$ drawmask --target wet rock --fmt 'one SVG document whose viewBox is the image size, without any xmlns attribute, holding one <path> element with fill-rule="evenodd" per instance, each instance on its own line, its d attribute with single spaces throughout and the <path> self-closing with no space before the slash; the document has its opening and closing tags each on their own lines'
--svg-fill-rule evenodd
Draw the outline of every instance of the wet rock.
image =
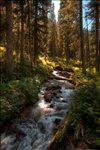
<svg viewBox="0 0 100 150">
<path fill-rule="evenodd" d="M 59 92 L 60 93 L 62 93 L 61 89 Z"/>
<path fill-rule="evenodd" d="M 45 125 L 41 122 L 39 122 L 38 125 L 39 128 L 42 133 L 45 133 L 46 132 Z"/>
<path fill-rule="evenodd" d="M 65 102 L 61 102 L 59 103 L 55 103 L 55 106 L 56 110 L 62 110 L 67 109 L 68 104 L 64 103 Z"/>
<path fill-rule="evenodd" d="M 53 102 L 52 104 L 51 102 L 50 107 L 53 108 L 54 106 Z"/>
<path fill-rule="evenodd" d="M 61 119 L 57 118 L 56 118 L 54 122 L 56 125 L 59 125 L 61 121 Z"/>
<path fill-rule="evenodd" d="M 57 95 L 56 98 L 59 99 L 60 95 Z"/>
<path fill-rule="evenodd" d="M 61 110 L 57 112 L 56 111 L 56 115 L 62 117 L 64 117 L 66 115 L 67 111 L 68 110 L 64 111 L 66 110 Z"/>
<path fill-rule="evenodd" d="M 19 139 L 22 137 L 25 137 L 26 135 L 26 134 L 23 130 L 19 129 L 18 128 L 18 132 L 16 132 L 16 138 Z"/>
<path fill-rule="evenodd" d="M 60 90 L 62 88 L 58 85 L 52 86 L 54 85 L 50 85 L 45 89 L 48 90 Z"/>
<path fill-rule="evenodd" d="M 46 91 L 44 95 L 45 101 L 47 102 L 51 102 L 52 98 L 57 94 L 53 91 Z"/>
</svg>

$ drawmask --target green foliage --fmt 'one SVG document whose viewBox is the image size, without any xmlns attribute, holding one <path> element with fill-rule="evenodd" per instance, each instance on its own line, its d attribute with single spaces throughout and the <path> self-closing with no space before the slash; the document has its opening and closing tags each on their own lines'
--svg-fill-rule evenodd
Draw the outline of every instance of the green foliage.
<svg viewBox="0 0 100 150">
<path fill-rule="evenodd" d="M 81 120 L 83 123 L 86 130 L 86 131 L 90 132 L 94 132 L 94 134 L 96 134 L 98 136 L 97 130 L 100 130 L 100 90 L 98 86 L 93 82 L 88 84 L 87 84 L 80 87 L 74 92 L 72 103 L 72 115 L 73 120 L 72 125 L 75 126 L 76 126 L 77 122 Z"/>
<path fill-rule="evenodd" d="M 26 100 L 26 104 L 31 103 L 29 102 L 35 103 L 38 97 L 37 98 L 39 87 L 39 86 L 41 82 L 38 83 L 36 80 L 36 77 L 32 78 L 34 79 L 30 78 L 26 78 L 22 79 L 18 85 L 19 90 L 21 90 L 21 92 L 25 95 L 27 102 Z"/>
<path fill-rule="evenodd" d="M 26 69 L 27 73 L 25 74 L 22 73 L 20 77 L 14 76 L 16 77 L 11 80 L 7 79 L 8 80 L 3 80 L 4 82 L 0 84 L 1 96 L 1 100 L 0 104 L 1 108 L 0 117 L 1 122 L 0 125 L 1 126 L 8 120 L 13 116 L 14 118 L 15 114 L 21 113 L 20 112 L 20 110 L 26 105 L 34 104 L 38 100 L 38 96 L 39 88 L 42 82 L 43 83 L 46 79 L 47 81 L 47 75 L 48 77 L 49 70 L 47 69 L 43 66 L 40 67 L 34 67 L 34 70 L 32 70 L 33 74 L 32 72 L 33 75 L 30 76 L 30 73 L 28 77 L 28 70 L 26 66 Z"/>
<path fill-rule="evenodd" d="M 0 104 L 1 109 L 0 112 L 0 121 L 1 119 L 0 123 L 0 127 L 2 125 L 5 120 L 9 119 L 11 112 L 11 107 L 12 107 L 8 101 L 6 99 L 2 98 L 1 97 Z"/>
<path fill-rule="evenodd" d="M 34 76 L 36 74 L 43 76 L 46 80 L 49 73 L 50 73 L 52 69 L 48 66 L 46 66 L 41 64 L 37 67 L 35 67 L 33 68 L 33 72 Z"/>
<path fill-rule="evenodd" d="M 28 105 L 32 103 L 33 104 L 37 101 L 38 97 L 39 84 L 40 86 L 41 82 L 41 80 L 40 82 L 38 77 L 38 83 L 35 76 L 32 80 L 32 78 L 24 78 L 21 80 L 17 80 L 11 81 L 8 83 L 3 83 L 1 86 L 1 113 L 0 118 L 1 122 L 0 126 L 1 125 L 6 121 L 11 118 L 11 116 L 15 114 L 15 113 L 19 113 L 22 108 L 26 105 Z"/>
</svg>

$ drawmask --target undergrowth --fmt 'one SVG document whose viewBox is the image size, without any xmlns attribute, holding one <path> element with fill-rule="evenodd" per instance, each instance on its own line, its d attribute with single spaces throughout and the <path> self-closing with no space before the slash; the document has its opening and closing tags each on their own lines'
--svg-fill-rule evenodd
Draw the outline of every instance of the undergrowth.
<svg viewBox="0 0 100 150">
<path fill-rule="evenodd" d="M 19 68 L 19 66 L 17 66 L 12 76 L 7 76 L 3 74 L 1 75 L 0 94 L 1 92 L 0 105 L 0 127 L 1 127 L 7 122 L 9 122 L 9 120 L 17 116 L 24 107 L 28 105 L 35 104 L 38 99 L 38 95 L 39 89 L 42 83 L 48 79 L 48 75 L 51 71 L 51 68 L 46 66 L 41 63 L 39 66 L 31 68 L 32 67 L 28 64 L 24 64 L 26 65 L 22 68 L 24 69 Z"/>
<path fill-rule="evenodd" d="M 86 84 L 81 86 L 75 90 L 74 95 L 73 93 L 72 108 L 72 119 L 73 117 L 72 124 L 71 124 L 74 128 L 78 125 L 76 124 L 81 121 L 83 125 L 84 129 L 85 133 L 84 131 L 85 136 L 89 137 L 90 140 L 93 137 L 95 137 L 95 142 L 99 142 L 100 144 L 100 136 L 99 138 L 100 132 L 100 87 L 96 83 L 92 81 L 92 82 Z"/>
</svg>

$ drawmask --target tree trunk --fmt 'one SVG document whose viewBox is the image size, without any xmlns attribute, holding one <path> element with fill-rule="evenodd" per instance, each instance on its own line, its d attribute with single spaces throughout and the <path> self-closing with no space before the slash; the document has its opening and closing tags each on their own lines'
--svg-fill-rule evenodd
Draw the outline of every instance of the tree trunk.
<svg viewBox="0 0 100 150">
<path fill-rule="evenodd" d="M 6 54 L 6 58 L 5 62 L 6 72 L 8 74 L 12 74 L 13 72 L 14 66 L 13 51 L 13 31 L 12 33 L 13 26 L 13 22 L 12 7 L 12 1 L 7 1 L 6 4 L 6 19 L 7 23 L 6 36 L 6 43 L 7 41 L 6 50 L 7 48 Z"/>
<path fill-rule="evenodd" d="M 0 6 L 0 42 L 1 40 L 1 31 L 2 33 L 1 24 L 2 21 L 1 16 L 2 18 L 1 11 L 2 11 Z"/>
<path fill-rule="evenodd" d="M 98 73 L 100 70 L 100 47 L 99 34 L 99 6 L 100 5 L 96 4 L 96 14 L 95 18 L 96 22 L 96 69 Z"/>
<path fill-rule="evenodd" d="M 47 28 L 48 24 L 48 18 L 47 14 L 48 16 L 47 11 L 47 5 L 46 7 L 46 21 L 45 22 L 46 28 L 45 33 L 46 31 L 45 40 L 45 46 L 46 44 L 45 49 L 45 61 L 47 61 L 47 38 L 48 34 L 47 36 L 48 30 L 48 26 Z"/>
<path fill-rule="evenodd" d="M 19 63 L 20 59 L 19 61 L 20 51 L 20 25 L 19 12 L 18 15 L 18 19 L 17 17 L 18 21 L 17 34 L 17 40 L 16 45 L 17 57 L 17 63 Z"/>
<path fill-rule="evenodd" d="M 82 67 L 82 71 L 85 75 L 86 72 L 85 63 L 85 58 L 84 45 L 83 31 L 83 21 L 82 16 L 83 18 L 82 7 L 82 0 L 80 0 L 80 39 L 81 51 L 81 55 Z"/>
<path fill-rule="evenodd" d="M 34 64 L 37 64 L 38 54 L 38 38 L 37 35 L 38 37 L 37 32 L 38 29 L 37 28 L 37 23 L 38 9 L 38 1 L 36 1 L 38 0 L 34 1 L 35 13 L 34 26 Z"/>
<path fill-rule="evenodd" d="M 66 52 L 65 51 L 66 54 L 66 64 L 69 65 L 70 57 L 70 56 L 69 43 L 69 41 L 66 41 L 66 50 L 65 48 Z M 67 38 L 67 40 L 68 40 L 68 39 Z"/>
<path fill-rule="evenodd" d="M 22 0 L 20 2 L 21 16 L 21 39 L 20 52 L 20 62 L 23 66 L 24 60 L 24 1 Z"/>
<path fill-rule="evenodd" d="M 88 57 L 87 61 L 90 66 L 90 47 L 89 38 L 89 34 L 88 23 L 87 18 L 86 16 L 86 20 L 87 30 L 87 59 Z"/>
<path fill-rule="evenodd" d="M 32 52 L 31 49 L 32 51 L 31 46 L 31 7 L 30 2 L 31 1 L 27 0 L 28 8 L 28 50 L 30 57 L 30 63 L 32 67 L 33 61 L 32 56 Z"/>
</svg>

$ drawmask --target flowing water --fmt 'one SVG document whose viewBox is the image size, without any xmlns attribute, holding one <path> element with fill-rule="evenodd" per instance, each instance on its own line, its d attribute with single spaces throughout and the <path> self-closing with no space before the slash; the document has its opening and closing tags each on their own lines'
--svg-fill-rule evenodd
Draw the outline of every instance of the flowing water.
<svg viewBox="0 0 100 150">
<path fill-rule="evenodd" d="M 21 122 L 16 124 L 16 132 L 8 133 L 5 132 L 1 134 L 1 150 L 46 150 L 48 145 L 50 142 L 53 136 L 54 132 L 57 128 L 57 126 L 61 123 L 68 111 L 70 106 L 70 100 L 71 96 L 70 96 L 73 91 L 73 89 L 70 83 L 63 79 L 62 80 L 58 79 L 53 79 L 51 80 L 50 80 L 41 87 L 40 90 L 39 95 L 38 93 L 39 100 L 31 110 L 31 111 L 27 119 L 22 121 Z M 45 101 L 44 95 L 46 91 L 48 86 L 55 87 L 55 89 L 58 85 L 60 88 L 59 90 L 56 90 L 56 94 L 52 97 L 50 101 L 48 102 Z"/>
</svg>

